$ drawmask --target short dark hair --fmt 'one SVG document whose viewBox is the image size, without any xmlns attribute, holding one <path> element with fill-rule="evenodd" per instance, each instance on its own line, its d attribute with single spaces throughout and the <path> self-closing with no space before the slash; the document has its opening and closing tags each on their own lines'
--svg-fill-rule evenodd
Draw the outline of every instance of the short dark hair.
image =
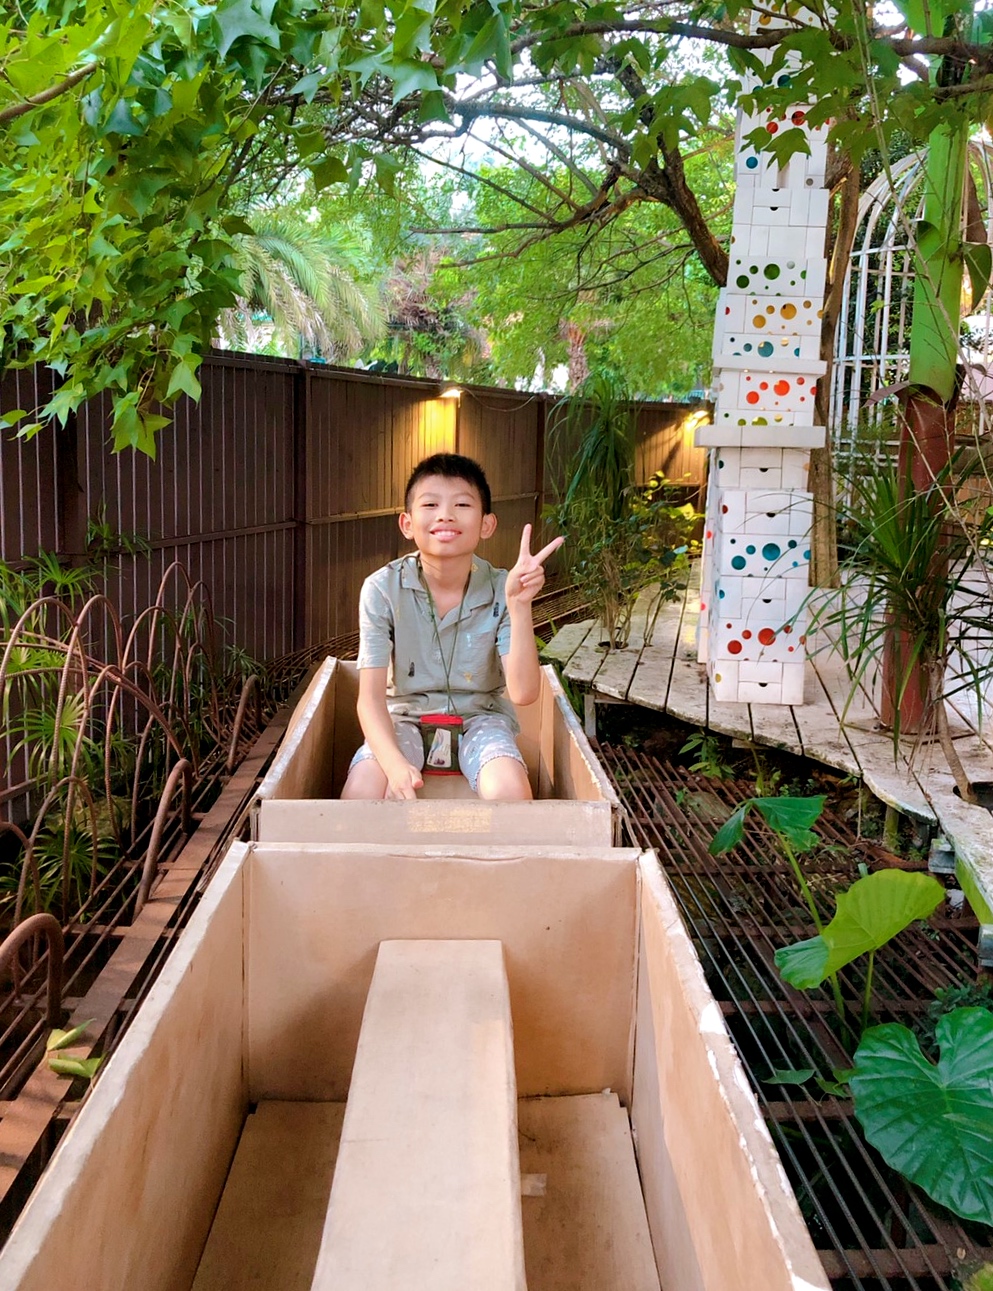
<svg viewBox="0 0 993 1291">
<path fill-rule="evenodd" d="M 479 494 L 484 516 L 492 511 L 491 490 L 482 467 L 474 460 L 462 455 L 451 453 L 437 453 L 422 460 L 414 469 L 406 485 L 404 500 L 405 510 L 409 511 L 412 492 L 423 479 L 433 476 L 464 481 L 473 486 Z"/>
</svg>

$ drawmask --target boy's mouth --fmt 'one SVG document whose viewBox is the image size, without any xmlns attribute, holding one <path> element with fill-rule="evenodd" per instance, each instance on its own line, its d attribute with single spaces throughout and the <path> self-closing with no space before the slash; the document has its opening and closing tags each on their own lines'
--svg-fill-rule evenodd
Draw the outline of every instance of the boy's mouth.
<svg viewBox="0 0 993 1291">
<path fill-rule="evenodd" d="M 431 531 L 431 535 L 442 540 L 447 539 L 452 539 L 460 536 L 461 531 L 456 529 L 447 528 L 436 529 Z"/>
</svg>

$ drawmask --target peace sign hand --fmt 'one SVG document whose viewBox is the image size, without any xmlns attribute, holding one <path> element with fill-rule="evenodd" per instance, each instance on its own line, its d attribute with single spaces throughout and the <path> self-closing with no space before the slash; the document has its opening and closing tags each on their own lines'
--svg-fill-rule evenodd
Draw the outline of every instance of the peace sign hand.
<svg viewBox="0 0 993 1291">
<path fill-rule="evenodd" d="M 505 591 L 508 606 L 519 605 L 530 605 L 543 586 L 545 579 L 543 564 L 545 560 L 565 542 L 564 537 L 557 537 L 535 554 L 530 552 L 532 526 L 528 523 L 523 529 L 518 560 L 508 573 Z"/>
</svg>

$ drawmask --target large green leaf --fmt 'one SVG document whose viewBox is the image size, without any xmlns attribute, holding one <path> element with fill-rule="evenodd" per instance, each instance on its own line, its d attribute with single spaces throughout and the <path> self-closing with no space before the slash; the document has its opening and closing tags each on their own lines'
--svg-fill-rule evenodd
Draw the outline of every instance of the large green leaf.
<svg viewBox="0 0 993 1291">
<path fill-rule="evenodd" d="M 784 980 L 798 989 L 811 989 L 862 954 L 878 949 L 911 923 L 929 916 L 944 897 L 944 887 L 932 876 L 887 868 L 857 880 L 846 892 L 839 894 L 835 915 L 819 936 L 782 948 L 775 953 L 775 962 Z"/>
<path fill-rule="evenodd" d="M 888 1163 L 940 1203 L 966 1219 L 993 1224 L 993 1014 L 982 1008 L 960 1008 L 942 1018 L 935 1032 L 941 1055 L 936 1067 L 925 1058 L 909 1028 L 893 1023 L 867 1029 L 855 1055 L 856 1067 L 850 1081 L 856 1114 L 868 1140 Z"/>
</svg>

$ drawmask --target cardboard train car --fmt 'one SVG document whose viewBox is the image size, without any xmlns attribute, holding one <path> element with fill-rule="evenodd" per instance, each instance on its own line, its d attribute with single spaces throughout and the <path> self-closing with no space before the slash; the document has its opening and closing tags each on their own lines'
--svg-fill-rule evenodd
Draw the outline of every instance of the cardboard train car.
<svg viewBox="0 0 993 1291">
<path fill-rule="evenodd" d="M 232 845 L 143 1005 L 57 1150 L 0 1255 L 3 1291 L 41 1291 L 69 1284 L 93 1291 L 667 1291 L 828 1291 L 829 1284 L 655 855 L 618 845 L 618 802 L 552 672 L 544 671 L 541 698 L 521 714 L 522 742 L 536 796 L 533 803 L 495 804 L 474 800 L 452 776 L 428 780 L 425 797 L 413 803 L 343 803 L 335 799 L 357 739 L 354 666 L 328 660 L 310 684 L 254 805 L 252 840 Z"/>
</svg>

